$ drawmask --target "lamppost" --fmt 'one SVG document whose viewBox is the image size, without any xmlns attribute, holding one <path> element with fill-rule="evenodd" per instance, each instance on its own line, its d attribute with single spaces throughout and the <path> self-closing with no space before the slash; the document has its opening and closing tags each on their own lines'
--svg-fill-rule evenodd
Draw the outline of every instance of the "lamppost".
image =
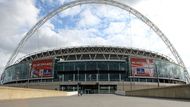
<svg viewBox="0 0 190 107">
<path fill-rule="evenodd" d="M 98 70 L 97 75 L 98 88 L 98 93 L 100 93 L 100 89 L 99 80 L 99 68 L 97 68 L 97 72 Z"/>
<path fill-rule="evenodd" d="M 97 72 L 98 70 L 97 75 L 97 81 L 99 81 L 99 68 L 97 68 Z"/>
<path fill-rule="evenodd" d="M 79 94 L 79 68 L 77 66 L 77 78 L 78 76 L 77 80 L 78 84 L 77 82 L 77 90 Z"/>
<path fill-rule="evenodd" d="M 123 90 L 124 91 L 125 90 L 124 87 L 124 80 L 122 80 Z"/>
<path fill-rule="evenodd" d="M 16 73 L 16 85 L 18 82 L 19 78 L 18 75 L 19 77 L 17 70 Z"/>
<path fill-rule="evenodd" d="M 159 80 L 159 76 L 157 68 L 157 65 L 155 63 L 155 68 L 157 79 L 158 87 L 160 87 Z"/>
<path fill-rule="evenodd" d="M 130 79 L 130 86 L 131 92 L 133 87 L 132 85 L 134 84 L 132 84 L 133 80 L 133 72 L 132 74 L 133 70 L 131 68 L 131 67 L 130 66 L 129 73 L 130 77 L 129 75 Z M 131 66 L 131 65 L 133 64 L 129 65 Z"/>
<path fill-rule="evenodd" d="M 132 75 L 130 78 L 130 86 L 132 92 Z"/>
<path fill-rule="evenodd" d="M 127 64 L 129 68 L 128 67 L 128 71 L 125 71 L 129 73 L 127 73 L 128 75 L 128 76 L 130 83 L 130 88 L 131 92 L 133 87 L 132 84 L 133 80 L 132 82 L 133 76 L 133 72 L 131 60 L 131 57 L 127 57 L 129 58 L 125 58 L 126 62 L 126 64 Z M 126 68 L 126 70 L 127 70 L 127 69 Z M 127 79 L 127 81 L 128 81 L 128 80 Z"/>
<path fill-rule="evenodd" d="M 28 74 L 27 83 L 27 88 L 29 88 L 29 82 L 30 74 L 30 70 L 28 70 Z"/>
<path fill-rule="evenodd" d="M 29 82 L 30 76 L 30 75 L 32 68 L 31 70 L 32 67 L 31 66 L 33 65 L 29 64 L 28 74 L 27 83 L 27 88 L 29 88 L 29 84 L 30 80 Z"/>
</svg>

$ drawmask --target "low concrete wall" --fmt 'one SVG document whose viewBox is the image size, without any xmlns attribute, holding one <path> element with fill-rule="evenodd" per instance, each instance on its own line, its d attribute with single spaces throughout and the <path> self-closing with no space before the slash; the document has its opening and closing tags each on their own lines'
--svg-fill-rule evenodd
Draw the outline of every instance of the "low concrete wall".
<svg viewBox="0 0 190 107">
<path fill-rule="evenodd" d="M 37 83 L 31 83 L 28 85 L 27 83 L 23 83 L 11 84 L 5 84 L 4 86 L 14 87 L 25 88 L 39 89 L 54 90 L 59 90 L 59 87 L 60 83 L 56 82 L 44 82 L 40 83 L 41 82 Z"/>
<path fill-rule="evenodd" d="M 115 91 L 115 94 L 118 95 L 125 96 L 126 95 L 126 91 Z"/>
<path fill-rule="evenodd" d="M 5 100 L 20 99 L 34 98 L 47 97 L 63 96 L 68 96 L 75 95 L 78 93 L 76 92 L 67 92 L 59 91 L 49 90 L 35 89 L 23 88 L 7 87 L 0 86 L 0 100 Z"/>
<path fill-rule="evenodd" d="M 146 82 L 119 82 L 117 86 L 117 91 L 127 91 L 140 90 L 145 89 L 158 88 L 158 83 Z M 180 84 L 175 84 L 165 83 L 161 83 L 160 82 L 159 87 L 162 87 L 175 86 Z"/>
<path fill-rule="evenodd" d="M 182 85 L 180 86 L 163 87 L 161 88 L 145 89 L 141 90 L 127 91 L 125 93 L 126 96 L 135 96 L 150 97 L 155 97 L 170 98 L 186 99 L 190 99 L 190 85 Z"/>
</svg>

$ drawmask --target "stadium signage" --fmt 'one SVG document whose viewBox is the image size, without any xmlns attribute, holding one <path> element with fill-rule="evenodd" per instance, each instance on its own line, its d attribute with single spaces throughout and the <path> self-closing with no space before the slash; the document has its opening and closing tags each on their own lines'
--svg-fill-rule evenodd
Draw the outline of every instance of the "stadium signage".
<svg viewBox="0 0 190 107">
<path fill-rule="evenodd" d="M 132 57 L 130 60 L 131 60 L 132 72 L 132 76 L 138 76 L 153 77 L 154 75 L 154 69 L 155 71 L 154 61 L 153 59 L 143 58 Z"/>
<path fill-rule="evenodd" d="M 53 65 L 53 59 L 44 59 L 40 60 L 36 60 L 32 61 L 32 65 L 31 69 L 32 67 L 31 73 L 31 77 L 34 78 L 42 78 L 53 77 L 52 73 Z"/>
</svg>

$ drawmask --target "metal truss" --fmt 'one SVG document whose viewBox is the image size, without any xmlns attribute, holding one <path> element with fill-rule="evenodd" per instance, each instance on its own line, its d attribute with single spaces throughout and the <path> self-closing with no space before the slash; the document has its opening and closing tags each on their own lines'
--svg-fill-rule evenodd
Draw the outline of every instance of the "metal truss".
<svg viewBox="0 0 190 107">
<path fill-rule="evenodd" d="M 63 5 L 51 12 L 46 16 L 44 17 L 36 23 L 22 39 L 19 43 L 17 47 L 12 54 L 7 63 L 6 66 L 7 67 L 14 63 L 15 60 L 18 54 L 18 53 L 21 49 L 25 43 L 40 27 L 47 21 L 54 16 L 63 11 L 69 8 L 71 8 L 78 5 L 87 4 L 100 4 L 111 5 L 125 10 L 131 13 L 139 19 L 150 27 L 162 40 L 167 46 L 170 50 L 175 58 L 178 64 L 184 67 L 185 69 L 186 76 L 187 82 L 190 82 L 189 74 L 188 73 L 184 63 L 182 59 L 178 53 L 177 51 L 172 44 L 160 29 L 145 16 L 141 14 L 141 13 L 129 6 L 125 4 L 112 0 L 76 0 Z"/>
<path fill-rule="evenodd" d="M 132 56 L 139 57 L 137 56 L 143 57 L 157 59 L 164 60 L 172 62 L 174 62 L 172 59 L 163 55 L 149 51 L 142 50 L 138 49 L 117 47 L 109 47 L 95 46 L 93 47 L 76 47 L 60 49 L 52 50 L 36 53 L 30 54 L 24 57 L 23 57 L 16 61 L 17 63 L 22 62 L 30 62 L 33 60 L 35 60 L 47 58 L 60 58 L 64 60 L 65 61 L 70 60 L 68 61 L 75 60 L 73 61 L 82 60 L 120 60 L 127 60 L 125 59 L 129 57 L 127 56 Z"/>
</svg>

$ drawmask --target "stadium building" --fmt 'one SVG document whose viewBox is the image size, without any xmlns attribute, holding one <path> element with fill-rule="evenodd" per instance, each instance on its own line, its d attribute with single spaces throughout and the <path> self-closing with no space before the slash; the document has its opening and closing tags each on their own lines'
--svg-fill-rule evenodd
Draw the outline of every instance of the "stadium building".
<svg viewBox="0 0 190 107">
<path fill-rule="evenodd" d="M 117 47 L 92 46 L 90 47 L 80 47 L 66 48 L 41 52 L 28 55 L 20 59 L 14 64 L 6 68 L 2 76 L 2 80 L 4 85 L 10 86 L 23 87 L 38 88 L 58 90 L 71 91 L 83 90 L 84 93 L 113 93 L 117 90 L 134 90 L 147 88 L 160 87 L 182 84 L 186 84 L 185 76 L 184 72 L 185 68 L 177 64 L 168 57 L 164 56 L 164 55 L 149 51 L 131 48 Z"/>
</svg>

